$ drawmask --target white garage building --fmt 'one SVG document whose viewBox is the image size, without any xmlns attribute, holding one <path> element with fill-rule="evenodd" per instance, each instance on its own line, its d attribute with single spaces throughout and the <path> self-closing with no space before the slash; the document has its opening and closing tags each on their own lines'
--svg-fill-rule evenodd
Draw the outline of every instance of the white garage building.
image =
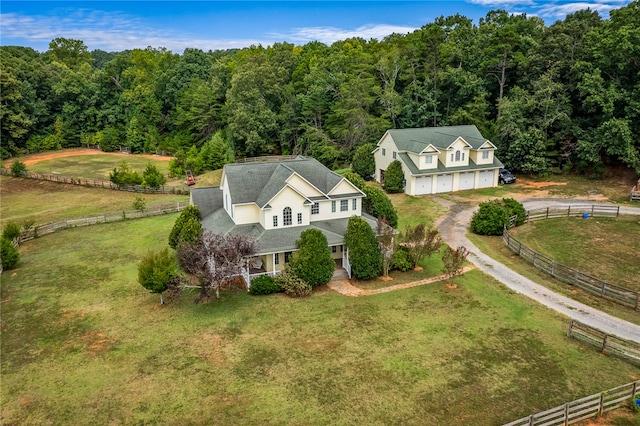
<svg viewBox="0 0 640 426">
<path fill-rule="evenodd" d="M 496 149 L 495 145 L 481 135 L 475 125 L 461 126 L 435 127 L 387 130 L 373 152 L 376 166 L 375 177 L 376 181 L 383 183 L 385 169 L 396 159 L 401 163 L 405 178 L 405 193 L 412 195 L 421 195 L 498 186 L 498 171 L 504 165 L 493 155 Z"/>
</svg>

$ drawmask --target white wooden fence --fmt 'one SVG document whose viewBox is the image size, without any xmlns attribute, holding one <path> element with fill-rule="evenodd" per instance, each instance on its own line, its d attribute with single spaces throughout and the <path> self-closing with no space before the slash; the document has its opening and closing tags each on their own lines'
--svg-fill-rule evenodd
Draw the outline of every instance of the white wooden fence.
<svg viewBox="0 0 640 426">
<path fill-rule="evenodd" d="M 506 424 L 503 426 L 552 426 L 569 425 L 594 417 L 600 416 L 604 413 L 621 407 L 628 403 L 632 403 L 632 399 L 636 398 L 640 392 L 640 381 L 635 381 L 628 384 L 572 401 L 545 411 L 522 418 Z"/>
</svg>

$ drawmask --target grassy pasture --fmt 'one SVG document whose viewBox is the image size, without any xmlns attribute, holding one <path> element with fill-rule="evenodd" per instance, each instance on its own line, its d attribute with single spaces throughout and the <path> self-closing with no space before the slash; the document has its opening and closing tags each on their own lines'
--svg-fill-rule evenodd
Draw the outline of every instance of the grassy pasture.
<svg viewBox="0 0 640 426">
<path fill-rule="evenodd" d="M 139 220 L 67 230 L 25 243 L 18 268 L 2 275 L 1 407 L 3 423 L 12 424 L 284 424 L 499 424 L 638 378 L 639 369 L 565 338 L 567 319 L 539 307 L 475 270 L 456 280 L 459 288 L 449 289 L 441 283 L 374 296 L 348 298 L 321 287 L 309 299 L 296 300 L 280 295 L 253 297 L 242 291 L 225 292 L 221 301 L 205 305 L 193 305 L 193 295 L 186 294 L 166 307 L 136 283 L 136 261 L 148 251 L 164 247 L 176 214 Z"/>
<path fill-rule="evenodd" d="M 640 218 L 636 216 L 621 216 L 617 218 L 591 218 L 587 220 L 576 217 L 536 221 L 530 222 L 510 230 L 511 234 L 527 246 L 563 264 L 612 283 L 640 291 L 640 263 L 637 258 L 640 251 Z"/>
<path fill-rule="evenodd" d="M 468 237 L 478 248 L 500 262 L 524 276 L 554 291 L 598 309 L 609 314 L 633 323 L 640 325 L 640 316 L 638 312 L 605 299 L 593 295 L 580 289 L 560 281 L 523 260 L 504 245 L 502 237 L 494 237 L 480 236 L 469 233 Z M 637 260 L 627 260 L 632 255 L 629 251 L 630 244 L 634 244 L 627 235 L 611 244 L 612 245 L 600 243 L 596 245 L 601 251 L 606 252 L 609 259 L 614 259 L 602 263 L 598 268 L 594 268 L 596 258 L 578 253 L 572 248 L 568 252 L 574 253 L 574 257 L 567 256 L 566 252 L 559 256 L 567 259 L 567 266 L 579 266 L 575 263 L 579 257 L 584 264 L 578 268 L 588 273 L 592 271 L 603 276 L 613 274 L 620 276 L 615 270 L 620 267 L 620 270 L 638 270 Z M 551 247 L 556 243 L 562 245 L 561 237 L 549 233 L 546 240 L 538 235 L 526 241 L 519 235 L 524 243 L 532 247 L 536 242 L 546 248 Z M 632 272 L 630 276 L 625 276 L 625 281 L 630 288 L 637 288 L 637 281 L 633 281 L 637 274 Z M 584 235 L 580 229 L 574 235 L 570 235 L 570 229 L 566 228 L 567 239 L 574 239 Z M 622 260 L 618 260 L 612 252 L 617 245 Z M 609 220 L 600 222 L 605 224 L 600 237 L 608 233 L 606 224 Z M 552 219 L 538 222 L 538 226 L 544 226 L 545 223 L 562 219 Z M 619 226 L 619 222 L 634 219 L 621 217 L 615 226 Z M 552 257 L 550 253 L 556 250 L 552 248 L 549 253 L 545 253 Z M 624 285 L 618 282 L 612 280 L 613 283 Z"/>
<path fill-rule="evenodd" d="M 148 163 L 154 164 L 164 175 L 168 175 L 168 162 L 166 157 L 159 157 L 156 159 L 150 156 L 127 155 L 108 153 L 99 153 L 101 154 L 81 155 L 77 155 L 62 157 L 57 157 L 31 163 L 27 165 L 27 170 L 33 172 L 49 174 L 58 174 L 64 176 L 87 179 L 92 179 L 109 180 L 109 174 L 125 160 L 132 170 L 136 171 L 141 175 Z M 29 161 L 27 156 L 24 161 Z"/>
<path fill-rule="evenodd" d="M 27 179 L 19 179 L 0 175 L 0 196 L 2 201 L 0 205 L 0 222 L 1 226 L 12 220 L 20 224 L 28 220 L 34 220 L 36 225 L 47 223 L 58 220 L 85 215 L 131 209 L 136 196 L 142 197 L 150 205 L 189 200 L 187 195 L 142 194 L 106 189 L 92 188 L 52 182 Z"/>
</svg>

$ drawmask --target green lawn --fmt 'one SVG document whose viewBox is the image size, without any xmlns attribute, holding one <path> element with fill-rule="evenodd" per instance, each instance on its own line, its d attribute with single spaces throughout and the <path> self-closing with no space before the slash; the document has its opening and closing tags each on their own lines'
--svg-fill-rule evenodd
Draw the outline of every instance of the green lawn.
<svg viewBox="0 0 640 426">
<path fill-rule="evenodd" d="M 527 246 L 565 265 L 579 270 L 585 273 L 612 283 L 635 290 L 640 292 L 640 262 L 638 258 L 640 251 L 640 218 L 636 216 L 621 216 L 617 218 L 591 218 L 587 220 L 579 217 L 534 221 L 510 230 L 513 236 Z"/>
<path fill-rule="evenodd" d="M 135 155 L 121 156 L 112 155 L 108 154 L 82 155 L 55 158 L 41 161 L 27 166 L 28 171 L 49 174 L 57 174 L 76 178 L 109 180 L 109 174 L 117 167 L 126 161 L 132 170 L 136 171 L 141 175 L 148 163 L 155 165 L 164 175 L 168 175 L 168 162 L 164 159 L 157 159 L 157 160 Z"/>
<path fill-rule="evenodd" d="M 417 424 L 463 424 L 484 425 L 499 424 L 637 379 L 639 369 L 566 338 L 567 320 L 514 293 L 475 270 L 458 279 L 455 290 L 438 284 L 353 299 L 322 288 L 307 299 L 298 300 L 279 295 L 256 297 L 242 291 L 224 292 L 222 300 L 206 305 L 193 305 L 194 294 L 187 294 L 168 305 L 160 307 L 158 296 L 147 293 L 136 281 L 136 263 L 147 251 L 163 248 L 176 215 L 166 216 L 62 231 L 22 245 L 18 269 L 2 273 L 1 414 L 4 424 L 274 424 Z"/>
<path fill-rule="evenodd" d="M 506 247 L 501 237 L 492 237 L 480 236 L 469 233 L 468 237 L 479 249 L 520 274 L 547 288 L 607 313 L 635 324 L 640 325 L 640 317 L 637 311 L 597 296 L 591 294 L 580 289 L 560 281 L 543 271 L 524 261 L 518 256 Z"/>
<path fill-rule="evenodd" d="M 99 213 L 131 209 L 136 196 L 142 197 L 148 206 L 179 201 L 185 201 L 189 199 L 187 195 L 139 194 L 128 192 L 94 188 L 28 179 L 19 179 L 0 175 L 0 196 L 2 201 L 0 205 L 0 223 L 3 227 L 8 221 L 13 221 L 19 224 L 29 221 L 34 221 L 36 225 L 43 224 L 58 220 Z"/>
</svg>

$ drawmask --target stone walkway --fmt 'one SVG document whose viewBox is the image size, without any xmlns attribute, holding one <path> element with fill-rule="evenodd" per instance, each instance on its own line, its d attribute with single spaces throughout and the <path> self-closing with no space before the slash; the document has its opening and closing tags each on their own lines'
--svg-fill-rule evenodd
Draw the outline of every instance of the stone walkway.
<svg viewBox="0 0 640 426">
<path fill-rule="evenodd" d="M 383 293 L 419 286 L 441 281 L 447 279 L 447 275 L 441 275 L 432 277 L 417 281 L 371 290 L 361 289 L 355 286 L 353 286 L 349 280 L 345 278 L 338 278 L 333 280 L 328 283 L 329 288 L 346 296 L 356 297 Z M 475 268 L 475 265 L 468 265 L 461 270 L 463 274 Z"/>
</svg>

